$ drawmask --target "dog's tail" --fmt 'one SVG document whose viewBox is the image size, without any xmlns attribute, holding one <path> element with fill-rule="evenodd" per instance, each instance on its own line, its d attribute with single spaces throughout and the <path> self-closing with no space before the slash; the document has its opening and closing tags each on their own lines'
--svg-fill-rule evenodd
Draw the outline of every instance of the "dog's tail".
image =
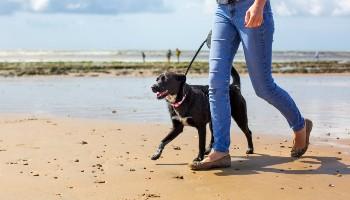
<svg viewBox="0 0 350 200">
<path fill-rule="evenodd" d="M 241 84 L 240 78 L 239 74 L 236 69 L 232 66 L 231 72 L 231 76 L 233 80 L 232 85 L 238 85 L 240 88 Z"/>
</svg>

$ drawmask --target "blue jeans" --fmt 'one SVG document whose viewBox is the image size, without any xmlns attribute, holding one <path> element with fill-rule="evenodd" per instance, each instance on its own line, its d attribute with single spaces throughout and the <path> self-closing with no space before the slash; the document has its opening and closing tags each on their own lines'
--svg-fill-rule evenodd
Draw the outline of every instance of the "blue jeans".
<svg viewBox="0 0 350 200">
<path fill-rule="evenodd" d="M 210 108 L 213 127 L 214 141 L 213 148 L 215 151 L 228 152 L 230 143 L 230 136 L 231 110 L 229 100 L 229 96 L 230 72 L 233 60 L 239 46 L 242 43 L 249 74 L 252 84 L 256 94 L 279 110 L 287 120 L 291 128 L 295 131 L 301 130 L 304 126 L 304 119 L 301 114 L 295 103 L 288 93 L 277 85 L 274 81 L 271 70 L 272 60 L 272 47 L 274 27 L 273 15 L 271 10 L 270 1 L 266 2 L 263 15 L 264 19 L 262 25 L 256 28 L 246 28 L 244 24 L 246 12 L 255 0 L 242 0 L 233 4 L 226 4 L 218 5 L 214 19 L 212 34 L 209 67 L 209 94 Z"/>
</svg>

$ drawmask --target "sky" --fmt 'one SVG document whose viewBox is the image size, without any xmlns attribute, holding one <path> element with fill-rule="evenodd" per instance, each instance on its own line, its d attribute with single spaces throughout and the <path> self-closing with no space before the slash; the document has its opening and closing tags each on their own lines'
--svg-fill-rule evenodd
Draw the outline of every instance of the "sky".
<svg viewBox="0 0 350 200">
<path fill-rule="evenodd" d="M 0 50 L 17 50 L 21 49 L 36 50 L 128 50 L 132 49 L 147 50 L 159 50 L 179 48 L 185 50 L 193 50 L 197 48 L 206 36 L 211 27 L 216 5 L 215 0 L 0 0 Z M 273 46 L 274 50 L 339 51 L 350 51 L 350 0 L 270 0 L 274 14 L 275 26 L 274 42 Z"/>
</svg>

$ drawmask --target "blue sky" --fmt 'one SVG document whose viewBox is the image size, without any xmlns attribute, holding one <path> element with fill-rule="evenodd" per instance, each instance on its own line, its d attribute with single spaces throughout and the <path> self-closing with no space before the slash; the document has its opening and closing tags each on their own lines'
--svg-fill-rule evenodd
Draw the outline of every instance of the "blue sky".
<svg viewBox="0 0 350 200">
<path fill-rule="evenodd" d="M 207 33 L 211 26 L 213 13 L 215 9 L 215 0 L 84 0 L 0 0 L 0 7 L 0 50 L 18 49 L 53 50 L 102 50 L 147 49 L 156 50 L 172 48 L 177 48 L 190 50 L 196 49 Z M 315 50 L 350 51 L 350 0 L 271 0 L 275 18 L 275 30 L 274 50 Z"/>
</svg>

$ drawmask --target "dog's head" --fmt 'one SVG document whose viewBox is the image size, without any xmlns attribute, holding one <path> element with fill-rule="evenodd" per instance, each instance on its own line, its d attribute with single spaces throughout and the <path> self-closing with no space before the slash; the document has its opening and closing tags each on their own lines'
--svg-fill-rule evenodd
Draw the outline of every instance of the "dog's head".
<svg viewBox="0 0 350 200">
<path fill-rule="evenodd" d="M 173 103 L 175 101 L 176 97 L 180 90 L 182 86 L 186 81 L 186 76 L 182 74 L 178 74 L 171 72 L 167 72 L 160 75 L 156 78 L 156 82 L 151 88 L 153 92 L 157 94 L 157 99 L 162 99 L 166 98 L 169 102 Z"/>
</svg>

